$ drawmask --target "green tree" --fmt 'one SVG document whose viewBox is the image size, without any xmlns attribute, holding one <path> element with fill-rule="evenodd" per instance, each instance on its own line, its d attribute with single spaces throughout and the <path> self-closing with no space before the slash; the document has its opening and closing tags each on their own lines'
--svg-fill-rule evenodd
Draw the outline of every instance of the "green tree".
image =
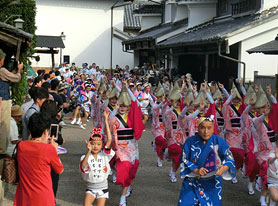
<svg viewBox="0 0 278 206">
<path fill-rule="evenodd" d="M 35 35 L 36 28 L 35 24 L 36 8 L 36 4 L 34 0 L 16 0 L 18 1 L 10 0 L 0 0 L 0 21 L 4 21 L 14 14 L 23 16 L 20 18 L 24 20 L 23 29 L 24 31 L 32 34 Z M 22 73 L 22 77 L 20 82 L 12 84 L 12 95 L 13 103 L 20 105 L 22 104 L 25 97 L 27 93 L 27 83 L 26 78 L 27 68 L 25 67 Z M 31 56 L 34 52 L 35 44 L 35 38 L 34 38 L 31 45 L 25 52 L 21 54 L 20 61 L 21 61 L 26 65 L 29 63 L 27 57 Z M 15 19 L 10 19 L 7 23 L 11 25 L 14 25 L 13 20 Z"/>
</svg>

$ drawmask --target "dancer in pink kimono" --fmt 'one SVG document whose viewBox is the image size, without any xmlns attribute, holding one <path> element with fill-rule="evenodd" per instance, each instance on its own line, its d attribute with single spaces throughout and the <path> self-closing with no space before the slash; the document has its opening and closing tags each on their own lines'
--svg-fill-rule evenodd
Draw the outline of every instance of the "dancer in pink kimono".
<svg viewBox="0 0 278 206">
<path fill-rule="evenodd" d="M 94 127 L 101 128 L 102 126 L 102 122 L 103 108 L 103 104 L 104 102 L 107 98 L 107 93 L 106 95 L 107 89 L 107 84 L 101 79 L 100 85 L 98 89 L 98 98 L 96 94 L 94 94 L 91 100 L 91 108 L 92 112 L 91 112 L 93 120 L 94 126 Z"/>
<path fill-rule="evenodd" d="M 232 89 L 231 94 L 224 104 L 222 109 L 225 123 L 225 137 L 226 141 L 230 147 L 230 149 L 233 154 L 236 166 L 236 169 L 240 169 L 244 162 L 244 156 L 245 152 L 242 145 L 241 134 L 241 132 L 240 117 L 244 109 L 244 104 L 240 103 L 242 102 L 242 98 L 234 84 Z M 232 183 L 237 183 L 238 181 L 236 177 L 232 178 Z"/>
<path fill-rule="evenodd" d="M 185 140 L 184 131 L 185 133 L 185 128 L 182 128 L 180 124 L 179 123 L 178 119 L 181 112 L 180 105 L 180 100 L 181 96 L 180 93 L 180 89 L 178 83 L 176 82 L 173 89 L 172 90 L 169 95 L 169 100 L 170 98 L 172 107 L 167 109 L 165 115 L 165 121 L 167 121 L 167 124 L 165 124 L 166 138 L 167 142 L 168 152 L 169 155 L 172 160 L 172 165 L 169 176 L 170 176 L 170 181 L 174 184 L 177 180 L 176 176 L 176 172 L 179 167 L 180 163 L 181 151 L 182 153 L 181 146 L 184 144 Z"/>
<path fill-rule="evenodd" d="M 194 135 L 198 132 L 198 128 L 199 122 L 201 117 L 214 115 L 213 116 L 214 120 L 214 133 L 216 133 L 217 129 L 217 125 L 215 111 L 215 104 L 210 94 L 207 90 L 207 88 L 206 83 L 202 83 L 201 86 L 200 90 L 197 97 L 194 100 L 192 104 L 195 108 L 195 112 L 187 116 L 187 123 L 189 135 Z"/>
<path fill-rule="evenodd" d="M 152 102 L 151 101 L 152 111 L 152 124 L 151 131 L 155 138 L 155 149 L 157 153 L 158 157 L 157 161 L 157 165 L 158 167 L 162 167 L 162 162 L 160 161 L 164 159 L 164 152 L 167 147 L 167 142 L 165 136 L 165 125 L 163 120 L 162 111 L 162 104 L 163 106 L 165 96 L 164 91 L 159 81 L 159 83 L 156 95 L 157 99 L 156 103 Z"/>
<path fill-rule="evenodd" d="M 261 206 L 267 206 L 266 202 L 267 188 L 266 184 L 267 182 L 267 162 L 269 154 L 273 150 L 273 146 L 275 147 L 276 138 L 275 131 L 275 127 L 277 127 L 276 116 L 277 118 L 277 102 L 275 98 L 271 97 L 272 103 L 272 109 L 270 108 L 270 104 L 266 95 L 260 86 L 257 95 L 257 101 L 255 105 L 258 110 L 258 113 L 261 115 L 253 119 L 254 123 L 253 137 L 254 139 L 254 151 L 257 161 L 260 166 L 260 169 L 258 182 L 262 182 L 261 191 L 261 195 L 260 200 Z"/>
<path fill-rule="evenodd" d="M 217 125 L 216 135 L 221 137 L 224 138 L 225 128 L 225 123 L 222 109 L 223 107 L 224 102 L 224 98 L 221 92 L 220 89 L 224 90 L 225 89 L 223 85 L 219 83 L 220 90 L 218 87 L 216 83 L 216 88 L 213 97 L 214 102 L 215 100 L 215 113 L 216 117 Z"/>
<path fill-rule="evenodd" d="M 122 89 L 118 101 L 119 107 L 118 111 L 114 117 L 110 116 L 110 124 L 113 129 L 113 134 L 115 143 L 116 155 L 116 173 L 117 171 L 116 184 L 123 186 L 122 187 L 122 193 L 119 206 L 126 206 L 126 197 L 130 195 L 131 189 L 131 185 L 136 174 L 139 164 L 139 158 L 138 141 L 141 137 L 142 133 L 145 128 L 142 122 L 142 113 L 138 103 L 135 97 L 131 91 L 127 89 L 127 84 L 123 84 Z"/>
<path fill-rule="evenodd" d="M 249 86 L 248 90 L 245 97 L 244 102 L 245 105 L 248 105 L 245 109 L 241 115 L 241 121 L 240 119 L 241 127 L 241 133 L 242 145 L 246 155 L 244 162 L 244 165 L 242 170 L 244 174 L 244 175 L 248 176 L 249 180 L 248 187 L 248 194 L 250 195 L 254 195 L 254 190 L 253 188 L 256 177 L 259 172 L 260 167 L 256 159 L 256 157 L 254 153 L 254 142 L 253 135 L 252 131 L 254 131 L 254 123 L 253 121 L 257 114 L 255 105 L 257 97 L 255 92 L 252 87 L 253 86 Z"/>
</svg>

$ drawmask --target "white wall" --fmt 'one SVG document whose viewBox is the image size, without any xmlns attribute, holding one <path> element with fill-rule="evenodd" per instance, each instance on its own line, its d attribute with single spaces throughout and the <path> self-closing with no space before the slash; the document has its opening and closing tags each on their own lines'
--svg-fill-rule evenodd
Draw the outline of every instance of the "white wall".
<svg viewBox="0 0 278 206">
<path fill-rule="evenodd" d="M 274 40 L 278 32 L 278 27 L 276 27 L 276 28 L 252 37 L 247 39 L 243 41 L 242 42 L 241 60 L 245 62 L 246 62 L 246 69 L 247 67 L 246 76 L 246 81 L 253 80 L 254 72 L 255 71 L 259 71 L 259 75 L 275 75 L 278 71 L 278 56 L 276 55 L 265 55 L 261 53 L 258 53 L 250 54 L 245 51 L 260 45 L 268 42 Z M 242 75 L 242 70 L 241 72 L 241 77 Z"/>
<path fill-rule="evenodd" d="M 159 16 L 142 16 L 141 21 L 141 31 L 145 30 L 158 25 L 161 24 L 161 18 L 163 17 Z"/>
<path fill-rule="evenodd" d="M 262 0 L 262 6 L 261 10 L 269 9 L 269 8 L 273 7 L 278 6 L 278 1 L 276 0 Z"/>
<path fill-rule="evenodd" d="M 186 5 L 177 5 L 177 9 L 176 14 L 175 21 L 179 21 L 180 20 L 188 17 L 188 9 Z"/>
<path fill-rule="evenodd" d="M 201 3 L 199 4 L 195 3 L 197 4 L 188 4 L 189 16 L 188 28 L 193 27 L 197 25 L 201 24 L 212 19 L 212 18 L 216 16 L 216 3 Z"/>
<path fill-rule="evenodd" d="M 114 1 L 104 0 L 96 0 L 92 1 L 88 0 L 36 0 L 37 7 L 36 24 L 37 28 L 36 35 L 49 35 L 58 36 L 62 31 L 66 36 L 66 40 L 64 41 L 66 48 L 62 50 L 63 55 L 70 55 L 71 62 L 75 62 L 79 66 L 86 61 L 89 65 L 94 62 L 102 68 L 110 68 L 110 26 L 111 22 L 110 9 Z M 127 64 L 133 67 L 133 55 L 122 51 L 121 41 L 114 37 L 113 40 L 113 66 L 118 64 L 122 67 Z M 121 30 L 123 29 L 123 7 L 114 10 L 114 25 Z M 50 55 L 40 54 L 41 60 L 39 63 L 33 63 L 33 66 L 51 67 L 51 59 Z M 55 61 L 58 65 L 60 61 L 59 59 L 60 54 L 55 55 Z"/>
</svg>

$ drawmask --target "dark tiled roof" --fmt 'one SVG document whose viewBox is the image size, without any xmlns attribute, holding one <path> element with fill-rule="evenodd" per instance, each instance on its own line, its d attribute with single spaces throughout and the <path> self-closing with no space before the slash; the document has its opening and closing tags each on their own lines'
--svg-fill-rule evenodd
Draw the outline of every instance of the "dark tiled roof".
<svg viewBox="0 0 278 206">
<path fill-rule="evenodd" d="M 152 5 L 143 5 L 133 11 L 134 14 L 162 14 L 162 5 L 154 4 Z"/>
<path fill-rule="evenodd" d="M 252 53 L 256 53 L 273 54 L 278 54 L 278 35 L 275 39 L 275 40 L 269 42 L 256 47 L 248 50 L 246 51 L 250 54 Z"/>
<path fill-rule="evenodd" d="M 138 35 L 137 36 L 132 38 L 125 41 L 123 42 L 125 43 L 129 43 L 146 40 L 152 40 L 164 35 L 170 32 L 185 26 L 188 24 L 187 19 L 184 19 L 174 23 L 160 24 L 160 25 L 149 29 L 142 32 Z"/>
<path fill-rule="evenodd" d="M 188 45 L 197 43 L 208 42 L 217 40 L 221 38 L 225 35 L 241 28 L 242 28 L 253 21 L 255 21 L 253 16 L 248 16 L 244 17 L 221 22 L 217 23 L 213 23 L 213 21 L 212 21 L 188 30 L 186 32 L 175 37 L 167 40 L 159 44 L 159 46 L 163 46 L 184 45 Z"/>
<path fill-rule="evenodd" d="M 59 36 L 50 36 L 38 35 L 37 37 L 37 41 L 36 46 L 39 47 L 58 48 L 65 48 L 65 46 L 61 37 Z"/>
<path fill-rule="evenodd" d="M 138 32 L 141 28 L 141 20 L 139 16 L 135 17 L 133 14 L 133 10 L 138 8 L 140 6 L 137 4 L 129 4 L 131 5 L 126 5 L 124 8 L 124 31 L 133 30 L 137 30 Z"/>
<path fill-rule="evenodd" d="M 3 30 L 11 34 L 22 37 L 26 39 L 31 40 L 33 37 L 33 35 L 24 31 L 13 26 L 2 22 L 0 22 L 0 30 Z"/>
<path fill-rule="evenodd" d="M 237 30 L 245 28 L 248 29 L 247 25 L 248 26 L 255 26 L 263 21 L 271 20 L 277 18 L 278 14 L 278 7 L 274 7 L 264 11 L 260 14 L 252 15 L 236 18 L 231 18 L 228 20 L 223 20 L 213 21 L 207 22 L 201 25 L 189 29 L 183 33 L 158 44 L 158 46 L 162 47 L 177 46 L 189 45 L 207 43 L 211 42 L 216 41 Z"/>
</svg>

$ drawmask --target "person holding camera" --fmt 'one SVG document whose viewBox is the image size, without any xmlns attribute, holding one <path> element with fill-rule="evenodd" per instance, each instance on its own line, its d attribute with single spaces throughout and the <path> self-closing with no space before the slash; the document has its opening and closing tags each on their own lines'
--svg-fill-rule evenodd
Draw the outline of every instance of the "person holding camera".
<svg viewBox="0 0 278 206">
<path fill-rule="evenodd" d="M 20 143 L 17 148 L 17 157 L 19 180 L 15 196 L 14 203 L 15 206 L 36 206 L 34 205 L 55 206 L 55 199 L 53 190 L 52 186 L 51 171 L 52 168 L 57 174 L 61 174 L 63 171 L 63 165 L 57 153 L 57 149 L 58 145 L 50 135 L 49 129 L 52 121 L 50 115 L 45 113 L 34 113 L 29 120 L 28 128 L 31 134 L 31 138 L 27 140 Z"/>
<path fill-rule="evenodd" d="M 20 74 L 23 68 L 23 64 L 21 63 L 17 63 L 17 71 L 13 71 L 11 72 L 7 69 L 3 67 L 5 60 L 6 54 L 2 51 L 4 50 L 0 49 L 0 101 L 1 109 L 0 130 L 0 158 L 4 158 L 6 156 L 6 152 L 8 145 L 9 141 L 11 110 L 11 103 L 10 98 L 11 100 L 10 91 L 10 82 L 19 82 L 21 78 L 21 74 Z"/>
</svg>

